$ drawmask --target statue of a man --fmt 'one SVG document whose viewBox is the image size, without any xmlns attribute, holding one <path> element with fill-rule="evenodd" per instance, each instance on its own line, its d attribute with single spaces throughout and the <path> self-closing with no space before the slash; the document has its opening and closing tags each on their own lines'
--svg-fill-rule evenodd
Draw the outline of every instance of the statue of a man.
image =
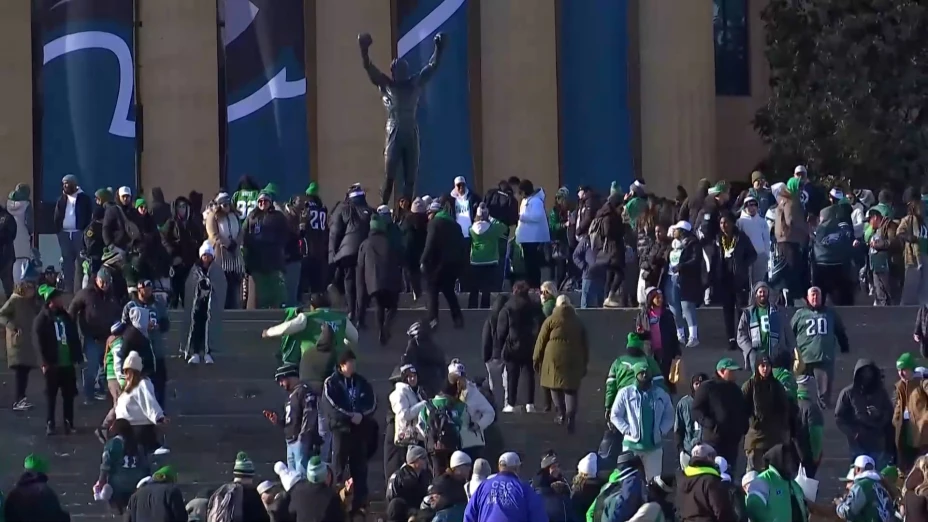
<svg viewBox="0 0 928 522">
<path fill-rule="evenodd" d="M 384 105 L 387 111 L 386 140 L 384 151 L 385 163 L 385 177 L 381 190 L 381 204 L 390 205 L 397 173 L 402 173 L 401 195 L 411 201 L 415 195 L 419 158 L 419 135 L 416 114 L 419 98 L 422 90 L 437 69 L 446 37 L 442 32 L 434 37 L 435 49 L 429 61 L 418 73 L 410 75 L 407 62 L 402 59 L 394 59 L 391 65 L 392 78 L 381 72 L 370 60 L 369 49 L 373 42 L 371 35 L 363 32 L 358 38 L 364 67 L 371 81 L 381 92 Z"/>
</svg>

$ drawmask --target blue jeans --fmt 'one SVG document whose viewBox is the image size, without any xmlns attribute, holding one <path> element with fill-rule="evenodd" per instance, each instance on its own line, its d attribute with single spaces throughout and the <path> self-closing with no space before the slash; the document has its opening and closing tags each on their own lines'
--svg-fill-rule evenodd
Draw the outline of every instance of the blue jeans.
<svg viewBox="0 0 928 522">
<path fill-rule="evenodd" d="M 318 415 L 318 432 L 323 441 L 321 448 L 320 455 L 321 459 L 325 462 L 330 463 L 332 462 L 331 447 L 332 449 L 332 434 L 328 431 L 326 422 L 321 412 Z"/>
<path fill-rule="evenodd" d="M 287 443 L 287 465 L 290 470 L 298 472 L 302 477 L 306 477 L 307 466 L 310 456 L 305 450 L 304 444 L 299 439 L 291 443 Z"/>
<path fill-rule="evenodd" d="M 85 351 L 86 363 L 81 370 L 84 397 L 88 400 L 93 400 L 95 391 L 106 389 L 105 383 L 101 383 L 101 379 L 102 361 L 104 349 L 102 345 L 89 338 L 85 338 Z"/>
<path fill-rule="evenodd" d="M 604 299 L 604 295 L 605 285 L 604 281 L 583 278 L 581 285 L 581 297 L 580 308 L 583 309 L 590 307 L 596 308 L 601 307 Z"/>
<path fill-rule="evenodd" d="M 665 279 L 665 283 L 664 294 L 675 320 L 678 330 L 689 328 L 691 335 L 694 328 L 698 326 L 696 319 L 696 310 L 699 303 L 680 300 L 680 288 L 678 280 L 679 274 L 671 274 L 670 277 Z"/>
</svg>

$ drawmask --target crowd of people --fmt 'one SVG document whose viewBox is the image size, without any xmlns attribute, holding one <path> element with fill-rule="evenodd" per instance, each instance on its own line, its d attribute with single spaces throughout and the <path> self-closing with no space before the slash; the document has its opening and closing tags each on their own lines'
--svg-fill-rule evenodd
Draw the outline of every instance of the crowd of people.
<svg viewBox="0 0 928 522">
<path fill-rule="evenodd" d="M 913 354 L 899 356 L 894 398 L 887 394 L 879 367 L 860 358 L 849 385 L 832 398 L 836 359 L 851 349 L 836 305 L 853 302 L 858 286 L 880 304 L 921 303 L 921 245 L 926 245 L 921 200 L 906 197 L 906 215 L 895 223 L 894 198 L 886 189 L 869 209 L 870 193 L 832 188 L 825 197 L 799 166 L 791 179 L 768 188 L 762 174 L 753 173 L 750 187 L 733 199 L 729 183 L 701 184 L 691 197 L 681 190 L 675 201 L 649 195 L 645 183 L 636 180 L 625 195 L 614 188 L 603 204 L 592 189 L 583 187 L 574 206 L 566 189 L 558 190 L 553 210 L 546 212 L 544 191 L 513 177 L 480 199 L 458 177 L 450 194 L 371 209 L 361 186 L 353 185 L 329 213 L 314 184 L 282 205 L 272 184 L 262 189 L 246 178 L 232 196 L 222 191 L 203 207 L 201 196 L 180 197 L 168 208 L 156 189 L 151 205 L 127 188 L 97 190 L 93 202 L 68 175 L 54 216 L 63 257 L 62 274 L 38 271 L 26 185 L 17 185 L 0 217 L 0 246 L 12 289 L 0 312 L 16 386 L 15 411 L 34 407 L 25 395 L 31 370 L 40 368 L 46 385 L 47 435 L 73 431 L 75 398 L 113 401 L 96 434 L 105 448 L 94 495 L 131 521 L 227 520 L 338 521 L 365 515 L 369 508 L 368 461 L 382 448 L 387 504 L 385 518 L 391 521 L 488 522 L 675 520 L 808 520 L 810 515 L 885 522 L 901 512 L 915 521 L 928 518 L 928 383 Z M 170 454 L 164 440 L 170 307 L 183 308 L 182 349 L 189 364 L 215 364 L 210 348 L 221 342 L 221 311 L 232 308 L 284 308 L 285 319 L 260 335 L 281 340 L 275 379 L 287 395 L 284 409 L 263 412 L 286 440 L 286 461 L 275 465 L 276 480 L 256 483 L 254 465 L 243 451 L 236 456 L 232 482 L 185 502 L 172 467 L 158 463 Z M 545 453 L 531 482 L 521 481 L 522 456 L 507 449 L 498 415 L 536 411 L 535 385 L 541 384 L 543 406 L 568 438 L 577 431 L 578 392 L 588 373 L 590 337 L 566 290 L 580 288 L 580 307 L 638 305 L 639 314 L 603 385 L 605 430 L 598 449 L 582 459 L 570 481 L 555 450 Z M 388 343 L 401 292 L 427 298 L 427 318 L 407 328 L 407 347 L 393 373 L 386 424 L 377 421 L 377 394 L 358 369 L 355 354 L 371 303 L 380 343 Z M 438 328 L 438 294 L 447 299 L 455 327 L 463 326 L 457 288 L 469 293 L 468 306 L 490 308 L 482 332 L 483 368 L 476 372 L 444 354 Z M 66 518 L 49 486 L 46 462 L 31 454 L 24 474 L 5 500 L 6 521 Z M 720 303 L 731 350 L 741 351 L 740 360 L 722 357 L 714 375 L 683 376 L 684 351 L 700 344 L 695 308 Z M 832 506 L 817 502 L 814 485 L 824 454 L 824 412 L 832 410 L 851 457 L 847 492 Z M 928 321 L 921 307 L 912 338 L 924 347 Z M 665 469 L 663 453 L 672 437 L 680 468 Z M 490 297 L 509 279 L 512 292 Z M 56 403 L 61 395 L 63 423 L 57 424 Z M 740 369 L 751 375 L 743 384 L 736 383 Z M 540 276 L 550 266 L 552 281 Z"/>
</svg>

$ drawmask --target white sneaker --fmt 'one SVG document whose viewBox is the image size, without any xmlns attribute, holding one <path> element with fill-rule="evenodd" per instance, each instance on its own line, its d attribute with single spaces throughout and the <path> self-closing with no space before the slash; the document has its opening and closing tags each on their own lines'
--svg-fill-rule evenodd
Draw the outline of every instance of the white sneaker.
<svg viewBox="0 0 928 522">
<path fill-rule="evenodd" d="M 536 411 L 535 406 L 532 404 L 527 404 L 526 403 L 525 408 L 526 413 L 532 413 Z"/>
<path fill-rule="evenodd" d="M 169 449 L 165 447 L 160 447 L 152 453 L 156 456 L 160 456 L 170 454 L 170 449 Z"/>
<path fill-rule="evenodd" d="M 690 338 L 689 342 L 687 342 L 686 347 L 689 348 L 693 348 L 699 346 L 700 342 L 697 338 Z"/>
<path fill-rule="evenodd" d="M 196 365 L 200 364 L 201 360 L 201 359 L 199 354 L 194 354 L 189 358 L 187 362 L 192 365 Z"/>
<path fill-rule="evenodd" d="M 210 354 L 205 354 L 204 359 L 205 364 L 209 365 L 214 364 L 214 360 L 211 356 Z"/>
<path fill-rule="evenodd" d="M 502 411 L 504 412 L 502 413 L 512 413 L 515 411 L 515 407 L 512 406 L 507 404 L 508 405 L 505 405 Z"/>
</svg>

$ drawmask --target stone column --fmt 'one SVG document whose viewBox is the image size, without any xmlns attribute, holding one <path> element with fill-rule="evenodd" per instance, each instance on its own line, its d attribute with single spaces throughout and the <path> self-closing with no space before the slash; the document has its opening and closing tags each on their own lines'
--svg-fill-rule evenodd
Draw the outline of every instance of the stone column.
<svg viewBox="0 0 928 522">
<path fill-rule="evenodd" d="M 645 179 L 651 192 L 673 198 L 676 185 L 680 184 L 691 193 L 699 179 L 705 177 L 711 180 L 716 179 L 716 108 L 713 35 L 713 5 L 711 0 L 647 0 L 639 3 L 639 24 L 641 139 L 642 157 L 641 176 Z"/>
<path fill-rule="evenodd" d="M 0 152 L 4 165 L 0 172 L 0 199 L 6 201 L 6 196 L 17 183 L 24 182 L 33 186 L 33 196 L 37 197 L 33 180 L 33 131 L 31 13 L 29 0 L 2 0 L 0 4 L 0 69 L 3 73 L 3 80 L 0 84 Z"/>
</svg>

